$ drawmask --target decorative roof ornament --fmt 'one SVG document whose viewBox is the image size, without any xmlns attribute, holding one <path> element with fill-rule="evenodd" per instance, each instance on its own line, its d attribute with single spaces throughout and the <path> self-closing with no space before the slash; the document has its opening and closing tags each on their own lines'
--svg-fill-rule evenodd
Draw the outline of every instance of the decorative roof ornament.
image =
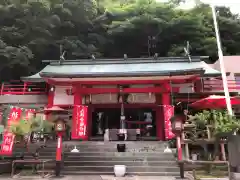
<svg viewBox="0 0 240 180">
<path fill-rule="evenodd" d="M 185 56 L 187 56 L 189 60 L 189 62 L 193 62 L 192 61 L 190 53 L 190 44 L 188 40 L 187 43 L 186 47 L 184 47 Z"/>
<path fill-rule="evenodd" d="M 60 53 L 59 64 L 61 65 L 64 60 L 65 62 L 65 56 L 64 58 L 66 51 L 62 51 L 63 47 L 64 46 L 60 45 Z"/>
<path fill-rule="evenodd" d="M 93 60 L 95 60 L 96 59 L 94 55 L 92 53 L 91 58 Z"/>
<path fill-rule="evenodd" d="M 60 62 L 60 66 L 64 60 L 65 62 L 65 56 L 64 58 L 66 51 L 64 51 L 60 57 L 59 64 Z"/>
</svg>

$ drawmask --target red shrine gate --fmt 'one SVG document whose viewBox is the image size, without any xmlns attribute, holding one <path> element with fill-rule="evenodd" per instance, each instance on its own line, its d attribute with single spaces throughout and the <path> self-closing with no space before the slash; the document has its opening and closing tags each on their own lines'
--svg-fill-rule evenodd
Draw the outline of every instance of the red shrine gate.
<svg viewBox="0 0 240 180">
<path fill-rule="evenodd" d="M 88 111 L 86 124 L 86 134 L 83 139 L 88 140 L 92 136 L 93 120 L 92 114 L 98 109 L 103 109 L 103 108 L 111 110 L 116 109 L 120 109 L 123 107 L 125 111 L 129 109 L 133 109 L 137 110 L 143 108 L 151 109 L 155 114 L 155 118 L 156 136 L 158 140 L 166 140 L 172 138 L 170 119 L 174 112 L 174 108 L 171 101 L 172 101 L 171 96 L 173 92 L 177 93 L 180 89 L 176 87 L 171 87 L 171 83 L 180 81 L 171 79 L 171 81 L 163 81 L 157 85 L 149 84 L 142 87 L 127 87 L 126 84 L 122 85 L 118 85 L 114 88 L 105 87 L 99 88 L 94 88 L 93 85 L 74 85 L 70 88 L 66 89 L 67 94 L 73 96 L 73 125 L 77 120 L 77 110 L 74 108 L 83 105 L 88 106 Z M 126 103 L 124 96 L 131 93 L 140 94 L 149 94 L 155 98 L 151 103 L 137 102 L 139 103 Z M 112 103 L 108 103 L 100 104 L 92 102 L 92 97 L 96 94 L 112 94 L 118 95 L 118 101 Z M 132 121 L 127 118 L 125 120 L 126 124 L 126 128 L 131 128 Z M 53 98 L 49 97 L 49 107 L 53 106 Z M 144 122 L 140 121 L 136 122 L 136 119 L 133 118 L 134 124 L 140 124 L 144 125 Z M 120 114 L 116 121 L 114 122 L 120 123 Z M 60 84 L 56 82 L 55 87 L 57 88 Z M 138 83 L 138 81 L 132 81 L 132 83 Z M 107 82 L 110 83 L 120 83 L 118 82 Z M 72 131 L 75 131 L 75 125 Z M 130 82 L 127 83 L 131 84 Z"/>
</svg>

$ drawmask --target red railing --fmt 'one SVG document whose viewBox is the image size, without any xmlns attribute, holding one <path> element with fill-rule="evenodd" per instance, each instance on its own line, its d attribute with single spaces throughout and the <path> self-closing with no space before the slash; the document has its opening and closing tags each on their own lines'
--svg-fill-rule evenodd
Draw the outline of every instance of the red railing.
<svg viewBox="0 0 240 180">
<path fill-rule="evenodd" d="M 201 87 L 203 87 L 202 91 L 205 92 L 210 92 L 208 91 L 215 92 L 213 91 L 220 92 L 224 90 L 223 85 L 223 84 L 222 80 L 206 80 L 206 79 L 202 81 L 203 86 Z M 232 92 L 240 91 L 240 81 L 230 80 L 227 81 L 229 91 Z"/>
<path fill-rule="evenodd" d="M 47 88 L 45 84 L 41 83 L 30 83 L 16 82 L 12 82 L 10 83 L 2 83 L 1 86 L 1 90 L 0 95 L 33 95 L 46 94 L 47 92 Z"/>
<path fill-rule="evenodd" d="M 13 82 L 6 83 L 2 83 L 1 86 L 0 95 L 30 95 L 47 94 L 47 84 L 45 83 L 27 83 L 16 81 L 11 81 Z M 214 79 L 211 80 L 206 78 L 201 80 L 201 87 L 200 92 L 223 92 L 223 85 L 222 80 Z M 230 92 L 233 92 L 240 91 L 240 81 L 230 80 L 228 80 L 228 87 Z M 194 91 L 191 92 L 194 93 Z"/>
</svg>

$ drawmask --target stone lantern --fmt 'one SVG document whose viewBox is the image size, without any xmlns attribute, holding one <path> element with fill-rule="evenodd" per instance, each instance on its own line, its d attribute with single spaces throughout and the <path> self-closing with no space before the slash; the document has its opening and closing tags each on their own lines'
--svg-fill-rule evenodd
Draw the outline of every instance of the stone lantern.
<svg viewBox="0 0 240 180">
<path fill-rule="evenodd" d="M 66 124 L 65 120 L 61 119 L 56 119 L 58 120 L 55 120 L 54 128 L 57 133 L 60 132 L 65 132 L 66 128 Z"/>
<path fill-rule="evenodd" d="M 177 116 L 175 116 L 171 118 L 171 120 L 172 132 L 176 135 L 180 135 L 183 130 L 183 123 L 181 118 Z"/>
<path fill-rule="evenodd" d="M 178 161 L 180 169 L 180 177 L 183 178 L 184 178 L 184 165 L 182 157 L 182 151 L 181 138 L 181 134 L 184 128 L 183 126 L 183 122 L 181 117 L 179 116 L 173 116 L 171 119 L 172 132 L 176 135 L 176 143 L 178 155 Z"/>
</svg>

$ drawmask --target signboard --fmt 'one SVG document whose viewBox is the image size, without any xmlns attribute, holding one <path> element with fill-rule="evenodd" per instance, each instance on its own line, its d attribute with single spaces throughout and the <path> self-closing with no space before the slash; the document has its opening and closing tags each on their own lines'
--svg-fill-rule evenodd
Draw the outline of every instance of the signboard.
<svg viewBox="0 0 240 180">
<path fill-rule="evenodd" d="M 86 139 L 87 137 L 87 131 L 86 133 L 87 126 L 87 122 L 88 116 L 87 118 L 88 112 L 88 107 L 83 105 L 76 105 L 78 106 L 74 106 L 73 115 L 72 133 L 72 139 Z"/>
<path fill-rule="evenodd" d="M 0 155 L 11 155 L 12 153 L 14 141 L 15 135 L 9 132 L 5 132 L 3 138 L 3 143 L 1 144 L 1 148 Z"/>
<path fill-rule="evenodd" d="M 165 105 L 163 106 L 164 118 L 165 132 L 165 136 L 166 140 L 167 140 L 171 139 L 175 137 L 174 133 L 172 131 L 172 127 L 170 119 L 171 119 L 171 118 L 174 114 L 174 106 L 170 105 Z"/>
<path fill-rule="evenodd" d="M 14 107 L 10 109 L 10 112 L 8 116 L 8 120 L 7 125 L 10 126 L 15 123 L 20 119 L 22 113 L 22 109 L 18 107 Z"/>
<path fill-rule="evenodd" d="M 10 155 L 12 154 L 12 150 L 14 142 L 15 135 L 10 132 L 6 130 L 3 134 L 3 143 L 1 145 L 1 149 L 0 154 L 3 155 Z M 9 127 L 13 124 L 20 120 L 22 112 L 22 109 L 18 107 L 14 107 L 10 109 L 10 112 L 8 116 L 7 126 Z"/>
</svg>

